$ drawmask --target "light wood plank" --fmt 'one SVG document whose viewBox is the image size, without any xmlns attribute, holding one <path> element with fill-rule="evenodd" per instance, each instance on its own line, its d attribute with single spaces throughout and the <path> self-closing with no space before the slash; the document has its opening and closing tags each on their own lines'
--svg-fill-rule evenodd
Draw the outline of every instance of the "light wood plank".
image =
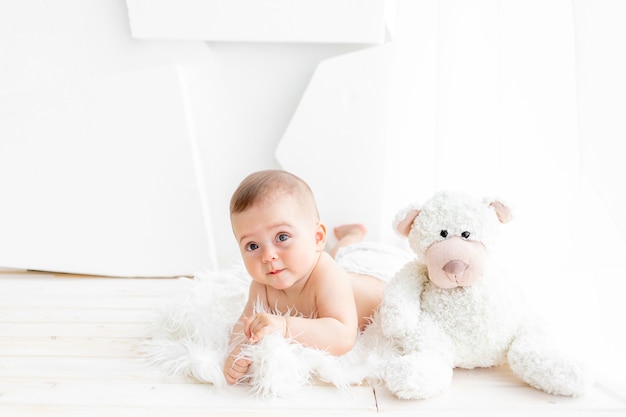
<svg viewBox="0 0 626 417">
<path fill-rule="evenodd" d="M 82 309 L 100 308 L 105 309 L 140 309 L 153 310 L 162 306 L 176 297 L 185 287 L 189 279 L 126 279 L 98 278 L 91 277 L 86 279 L 72 278 L 58 278 L 46 275 L 40 276 L 7 277 L 0 275 L 2 282 L 2 291 L 0 295 L 0 318 L 2 310 L 18 308 L 24 308 L 38 310 L 49 308 L 63 308 L 74 307 Z"/>
<path fill-rule="evenodd" d="M 222 389 L 205 384 L 149 384 L 109 383 L 94 382 L 88 385 L 69 382 L 43 382 L 38 383 L 0 384 L 0 404 L 26 413 L 29 406 L 35 405 L 41 409 L 90 412 L 100 410 L 111 412 L 132 411 L 139 415 L 155 415 L 154 412 L 167 410 L 170 414 L 181 415 L 196 415 L 201 411 L 208 415 L 285 415 L 292 413 L 294 409 L 303 410 L 305 415 L 326 415 L 333 413 L 344 415 L 372 415 L 377 412 L 371 388 L 359 387 L 345 392 L 328 386 L 313 386 L 305 388 L 289 398 L 275 398 L 263 399 L 252 396 L 246 387 L 226 387 Z M 115 399 L 114 406 L 110 399 Z"/>
<path fill-rule="evenodd" d="M 145 294 L 149 295 L 160 292 L 164 289 L 180 287 L 190 280 L 189 278 L 108 278 L 88 276 L 80 276 L 43 273 L 7 274 L 0 273 L 0 278 L 3 283 L 3 288 L 10 290 L 30 290 L 36 292 L 49 291 L 58 292 L 62 292 L 65 285 L 70 285 L 74 290 L 79 291 L 83 290 L 87 292 L 91 292 L 95 289 L 104 291 L 104 294 L 114 294 L 122 292 L 134 291 L 138 294 Z"/>
<path fill-rule="evenodd" d="M 59 406 L 2 406 L 1 410 L 6 412 L 7 417 L 126 417 L 141 417 L 145 416 L 154 417 L 210 417 L 214 416 L 225 417 L 313 417 L 352 417 L 366 417 L 370 415 L 378 415 L 373 412 L 365 412 L 359 409 L 355 410 L 349 409 L 344 410 L 326 409 L 321 410 L 317 409 L 310 410 L 305 408 L 300 408 L 296 405 L 291 409 L 277 409 L 273 408 L 263 409 L 248 408 L 244 409 L 235 408 L 213 409 L 191 405 L 184 407 L 156 407 L 150 406 L 140 407 L 120 406 L 107 404 L 100 406 L 69 406 L 65 405 Z"/>
<path fill-rule="evenodd" d="M 397 415 L 411 413 L 446 414 L 458 414 L 474 416 L 485 415 L 540 415 L 555 413 L 559 415 L 610 415 L 619 411 L 626 416 L 626 400 L 617 396 L 601 384 L 597 384 L 587 396 L 579 398 L 556 396 L 544 393 L 527 385 L 513 374 L 507 366 L 469 370 L 456 369 L 451 387 L 436 397 L 425 400 L 401 400 L 394 396 L 384 387 L 376 387 L 376 397 L 381 414 L 390 413 Z"/>
<path fill-rule="evenodd" d="M 54 357 L 91 357 L 114 358 L 125 358 L 138 356 L 139 345 L 145 340 L 142 338 L 63 338 L 25 338 L 21 337 L 9 338 L 0 338 L 0 357 L 5 356 L 15 356 L 26 357 L 31 356 Z"/>
<path fill-rule="evenodd" d="M 100 322 L 104 320 L 107 322 L 122 323 L 126 322 L 143 323 L 153 323 L 157 315 L 153 308 L 140 309 L 136 308 L 127 308 L 105 309 L 101 308 L 49 307 L 44 308 L 40 306 L 36 308 L 10 307 L 0 307 L 0 322 L 7 323 L 41 323 L 64 322 L 69 324 L 79 322 Z"/>
<path fill-rule="evenodd" d="M 13 308 L 42 309 L 71 307 L 85 309 L 139 309 L 152 310 L 157 309 L 167 301 L 165 297 L 159 298 L 153 297 L 113 296 L 109 297 L 98 294 L 80 294 L 68 293 L 64 295 L 53 296 L 47 295 L 0 295 L 0 311 Z"/>
<path fill-rule="evenodd" d="M 0 357 L 0 381 L 14 380 L 19 381 L 33 381 L 66 379 L 90 381 L 90 383 L 104 379 L 115 379 L 119 381 L 140 381 L 145 378 L 152 380 L 164 376 L 150 369 L 147 363 L 142 360 L 140 353 L 136 352 L 133 356 L 120 358 L 112 357 L 86 357 L 4 356 Z"/>
<path fill-rule="evenodd" d="M 0 335 L 13 338 L 20 337 L 28 338 L 33 337 L 45 337 L 54 338 L 71 337 L 114 338 L 128 338 L 149 337 L 149 327 L 147 323 L 108 323 L 104 322 L 88 323 L 81 322 L 75 323 L 0 323 Z"/>
</svg>

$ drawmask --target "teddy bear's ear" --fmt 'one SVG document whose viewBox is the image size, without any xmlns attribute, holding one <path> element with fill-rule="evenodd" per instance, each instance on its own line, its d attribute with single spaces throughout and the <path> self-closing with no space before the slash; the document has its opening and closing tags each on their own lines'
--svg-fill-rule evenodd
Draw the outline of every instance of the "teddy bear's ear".
<svg viewBox="0 0 626 417">
<path fill-rule="evenodd" d="M 490 203 L 490 207 L 493 207 L 496 212 L 498 219 L 502 224 L 507 223 L 512 220 L 512 216 L 510 208 L 506 206 L 502 203 L 498 201 L 494 201 Z"/>
<path fill-rule="evenodd" d="M 404 217 L 400 214 L 398 218 L 396 219 L 394 227 L 397 232 L 404 237 L 408 237 L 413 222 L 418 215 L 419 215 L 420 211 L 416 209 L 407 210 L 404 214 Z"/>
</svg>

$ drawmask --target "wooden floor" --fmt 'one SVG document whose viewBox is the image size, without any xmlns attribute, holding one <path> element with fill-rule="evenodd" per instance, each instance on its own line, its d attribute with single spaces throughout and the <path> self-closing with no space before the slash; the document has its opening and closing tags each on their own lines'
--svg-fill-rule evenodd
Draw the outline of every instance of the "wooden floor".
<svg viewBox="0 0 626 417">
<path fill-rule="evenodd" d="M 404 401 L 396 399 L 381 387 L 357 387 L 346 392 L 330 386 L 315 385 L 305 389 L 292 398 L 265 400 L 254 398 L 241 386 L 219 391 L 210 385 L 157 374 L 144 363 L 138 348 L 144 338 L 158 306 L 180 287 L 177 279 L 144 279 L 89 277 L 5 270 L 0 269 L 0 417 L 38 416 L 169 416 L 291 416 L 446 415 L 478 416 L 499 415 L 626 416 L 626 394 L 600 379 L 589 396 L 578 399 L 551 396 L 528 387 L 522 383 L 505 367 L 467 371 L 456 370 L 452 388 L 435 399 L 423 401 Z"/>
</svg>

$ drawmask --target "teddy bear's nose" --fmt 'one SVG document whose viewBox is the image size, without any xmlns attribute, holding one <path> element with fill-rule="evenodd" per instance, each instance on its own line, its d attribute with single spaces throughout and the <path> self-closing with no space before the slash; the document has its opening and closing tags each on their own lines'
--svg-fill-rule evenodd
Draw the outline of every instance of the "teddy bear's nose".
<svg viewBox="0 0 626 417">
<path fill-rule="evenodd" d="M 444 265 L 443 269 L 446 273 L 454 275 L 459 275 L 461 274 L 467 269 L 468 265 L 464 262 L 460 260 L 454 260 L 450 261 Z"/>
</svg>

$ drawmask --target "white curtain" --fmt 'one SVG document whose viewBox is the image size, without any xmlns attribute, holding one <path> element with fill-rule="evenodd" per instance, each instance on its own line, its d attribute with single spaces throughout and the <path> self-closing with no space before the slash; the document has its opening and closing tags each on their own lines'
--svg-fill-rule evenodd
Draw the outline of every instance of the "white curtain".
<svg viewBox="0 0 626 417">
<path fill-rule="evenodd" d="M 616 298 L 626 287 L 626 277 L 620 264 L 626 254 L 623 185 L 622 143 L 625 138 L 625 99 L 626 3 L 618 0 L 420 0 L 398 0 L 393 3 L 396 18 L 389 18 L 389 43 L 324 62 L 314 76 L 276 153 L 281 164 L 311 181 L 325 218 L 335 222 L 379 219 L 370 238 L 395 241 L 388 220 L 407 203 L 426 200 L 436 189 L 456 189 L 501 199 L 512 206 L 515 221 L 505 228 L 510 254 L 509 268 L 537 297 L 537 303 L 574 333 L 597 331 L 588 339 L 598 348 L 617 353 L 624 347 L 617 317 L 624 317 L 625 310 Z"/>
<path fill-rule="evenodd" d="M 396 76 L 394 113 L 403 115 L 404 119 L 391 125 L 396 126 L 394 147 L 413 150 L 401 153 L 387 152 L 391 160 L 399 156 L 405 160 L 394 166 L 415 167 L 416 155 L 420 155 L 418 171 L 423 171 L 425 163 L 431 173 L 430 179 L 418 174 L 399 176 L 407 185 L 396 188 L 399 195 L 420 177 L 428 180 L 421 182 L 425 197 L 435 189 L 459 189 L 501 198 L 513 206 L 519 224 L 528 223 L 517 232 L 525 234 L 520 250 L 527 251 L 527 256 L 541 255 L 547 263 L 569 263 L 573 257 L 579 259 L 580 247 L 572 234 L 572 225 L 577 223 L 581 178 L 576 95 L 575 42 L 572 8 L 570 1 L 527 1 L 521 2 L 490 0 L 474 1 L 451 0 L 423 2 L 406 1 L 398 2 L 395 38 L 406 82 Z M 401 86 L 409 84 L 411 94 Z"/>
<path fill-rule="evenodd" d="M 618 296 L 626 290 L 626 273 L 620 264 L 626 256 L 626 204 L 624 156 L 626 128 L 626 2 L 615 0 L 532 0 L 518 1 L 476 0 L 404 1 L 397 2 L 397 24 L 392 34 L 399 49 L 393 102 L 392 146 L 388 151 L 395 184 L 405 183 L 391 191 L 394 206 L 411 187 L 428 195 L 432 190 L 452 188 L 499 196 L 512 205 L 515 217 L 507 236 L 512 247 L 510 266 L 540 298 L 540 304 L 574 333 L 591 331 L 590 348 L 606 353 L 614 360 L 626 346 L 619 318 L 626 315 Z M 394 152 L 390 149 L 408 149 L 412 152 Z"/>
</svg>

